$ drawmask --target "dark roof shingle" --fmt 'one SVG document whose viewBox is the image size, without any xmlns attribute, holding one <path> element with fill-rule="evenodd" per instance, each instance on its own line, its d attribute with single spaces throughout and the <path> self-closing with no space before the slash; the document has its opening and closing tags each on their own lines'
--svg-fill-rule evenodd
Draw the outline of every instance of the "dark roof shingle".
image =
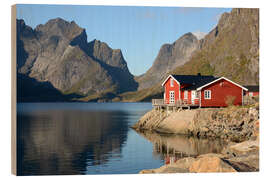
<svg viewBox="0 0 270 180">
<path fill-rule="evenodd" d="M 182 89 L 184 90 L 193 90 L 197 89 L 197 88 L 209 83 L 219 78 L 219 77 L 210 76 L 194 75 L 172 75 L 178 82 L 186 84 L 188 84 L 192 85 L 185 88 Z"/>
<path fill-rule="evenodd" d="M 252 85 L 246 85 L 248 86 L 243 86 L 249 90 L 247 91 L 254 92 L 259 92 L 259 86 L 257 85 L 258 86 Z"/>
</svg>

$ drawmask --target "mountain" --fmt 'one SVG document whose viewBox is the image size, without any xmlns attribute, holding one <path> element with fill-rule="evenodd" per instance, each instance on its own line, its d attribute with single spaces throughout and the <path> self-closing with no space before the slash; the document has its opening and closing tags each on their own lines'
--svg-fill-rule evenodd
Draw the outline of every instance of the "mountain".
<svg viewBox="0 0 270 180">
<path fill-rule="evenodd" d="M 199 73 L 206 75 L 224 76 L 236 82 L 244 85 L 248 84 L 253 85 L 259 85 L 259 9 L 232 9 L 231 13 L 224 13 L 221 17 L 216 27 L 202 39 L 200 43 L 201 48 L 193 54 L 190 60 L 182 66 L 177 67 L 172 73 L 181 74 L 195 74 Z"/>
<path fill-rule="evenodd" d="M 65 95 L 63 94 L 58 90 L 54 88 L 50 82 L 40 82 L 33 78 L 31 78 L 26 75 L 19 73 L 17 75 L 17 101 L 20 102 L 40 102 L 40 101 L 44 102 L 48 102 L 69 101 L 73 101 L 76 99 L 82 98 L 82 96 L 74 94 Z"/>
<path fill-rule="evenodd" d="M 110 48 L 106 43 L 95 40 L 87 43 L 87 37 L 84 29 L 80 27 L 74 22 L 68 22 L 62 19 L 58 18 L 50 20 L 46 24 L 38 26 L 34 29 L 26 25 L 23 20 L 17 20 L 17 73 L 36 80 L 35 84 L 46 82 L 58 91 L 65 95 L 80 96 L 78 100 L 82 100 L 86 101 L 91 100 L 135 101 L 148 101 L 152 98 L 158 98 L 162 97 L 162 91 L 161 82 L 169 74 L 195 74 L 200 73 L 204 75 L 224 76 L 234 81 L 243 85 L 259 85 L 259 9 L 234 9 L 229 13 L 222 14 L 217 26 L 199 41 L 193 33 L 187 33 L 171 44 L 163 44 L 151 68 L 144 74 L 135 78 L 129 71 L 121 50 Z M 43 88 L 43 85 L 38 85 L 39 88 Z"/>
<path fill-rule="evenodd" d="M 137 84 L 134 79 L 133 75 L 129 71 L 127 65 L 120 49 L 113 50 L 106 43 L 95 40 L 88 43 L 85 30 L 77 25 L 74 21 L 68 22 L 60 18 L 56 18 L 48 21 L 45 25 L 39 25 L 34 29 L 26 25 L 23 20 L 17 20 L 17 73 L 22 74 L 39 82 L 48 82 L 57 90 L 64 94 L 75 94 L 87 97 L 86 99 L 90 101 L 92 97 L 98 98 L 102 95 L 109 93 L 113 96 L 118 93 L 121 93 L 127 91 L 133 91 L 137 89 Z"/>
<path fill-rule="evenodd" d="M 151 87 L 152 86 L 159 82 L 163 79 L 165 75 L 176 67 L 184 64 L 188 61 L 194 51 L 196 51 L 199 47 L 199 42 L 197 38 L 191 33 L 186 33 L 177 40 L 172 44 L 166 44 L 162 45 L 156 58 L 151 68 L 144 74 L 136 79 L 138 81 L 139 85 L 139 90 Z"/>
<path fill-rule="evenodd" d="M 259 9 L 253 9 L 240 8 L 234 9 L 229 13 L 223 13 L 216 27 L 211 31 L 202 39 L 198 41 L 194 38 L 185 49 L 189 49 L 186 54 L 186 58 L 183 63 L 176 64 L 174 60 L 172 50 L 181 38 L 172 45 L 163 45 L 152 67 L 143 75 L 136 78 L 139 83 L 139 91 L 135 92 L 127 92 L 120 95 L 121 99 L 124 101 L 148 101 L 154 98 L 162 98 L 163 90 L 161 85 L 163 78 L 170 74 L 183 74 L 195 75 L 198 73 L 205 75 L 224 76 L 234 81 L 243 85 L 259 85 Z"/>
</svg>

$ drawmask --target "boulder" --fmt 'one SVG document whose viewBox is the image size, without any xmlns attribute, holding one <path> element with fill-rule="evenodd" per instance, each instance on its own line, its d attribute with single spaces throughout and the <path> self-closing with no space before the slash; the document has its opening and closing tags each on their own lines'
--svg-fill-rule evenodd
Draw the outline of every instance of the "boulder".
<svg viewBox="0 0 270 180">
<path fill-rule="evenodd" d="M 187 173 L 189 172 L 189 168 L 191 164 L 195 161 L 195 158 L 189 157 L 185 158 L 183 158 L 179 160 L 172 164 L 162 166 L 159 168 L 155 169 L 143 170 L 138 173 L 142 174 L 157 173 Z"/>
<path fill-rule="evenodd" d="M 205 155 L 200 158 L 199 158 L 190 166 L 189 171 L 195 173 L 215 172 L 237 172 L 232 166 L 227 163 L 222 159 L 218 156 L 212 154 L 210 155 Z"/>
<path fill-rule="evenodd" d="M 229 164 L 235 169 L 239 172 L 254 172 L 259 171 L 259 155 L 258 153 L 254 153 L 254 154 L 245 155 L 245 156 L 234 157 L 224 160 Z"/>
<path fill-rule="evenodd" d="M 209 153 L 207 154 L 203 154 L 198 156 L 197 158 L 211 157 L 225 158 L 227 157 L 227 156 L 223 154 Z"/>
<path fill-rule="evenodd" d="M 174 112 L 172 113 L 162 121 L 161 121 L 156 130 L 159 132 L 165 133 L 184 134 L 190 134 L 190 132 L 193 132 L 195 128 L 194 123 L 194 119 L 197 112 L 196 110 L 187 110 L 179 112 Z"/>
<path fill-rule="evenodd" d="M 186 169 L 179 167 L 175 164 L 170 164 L 172 165 L 166 165 L 159 167 L 161 168 L 153 169 L 143 170 L 138 173 L 142 174 L 146 174 L 161 173 L 185 173 L 189 172 L 188 169 Z"/>
<path fill-rule="evenodd" d="M 259 151 L 259 142 L 258 140 L 254 141 L 248 140 L 250 141 L 243 141 L 245 142 L 235 144 L 228 147 L 228 149 L 229 153 L 234 154 L 234 156 L 248 155 L 249 154 L 255 153 Z"/>
<path fill-rule="evenodd" d="M 259 123 L 260 125 L 259 120 L 258 120 L 254 122 L 253 131 L 253 135 L 251 136 L 256 137 L 254 138 L 258 140 L 259 138 Z"/>
</svg>

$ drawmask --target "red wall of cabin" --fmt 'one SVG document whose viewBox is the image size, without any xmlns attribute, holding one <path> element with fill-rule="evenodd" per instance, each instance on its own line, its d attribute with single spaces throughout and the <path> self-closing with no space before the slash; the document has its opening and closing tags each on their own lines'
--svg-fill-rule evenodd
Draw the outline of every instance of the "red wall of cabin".
<svg viewBox="0 0 270 180">
<path fill-rule="evenodd" d="M 185 90 L 182 90 L 181 93 L 181 100 L 186 101 L 188 102 L 186 103 L 191 103 L 191 92 L 192 91 L 188 90 L 188 94 L 187 99 L 184 99 L 184 94 Z"/>
<path fill-rule="evenodd" d="M 184 100 L 184 90 L 182 90 L 180 91 L 181 95 L 181 100 Z M 181 89 L 182 89 L 189 86 L 188 84 L 181 84 Z M 192 97 L 189 95 L 190 91 L 188 94 L 188 98 L 189 100 L 189 97 Z"/>
<path fill-rule="evenodd" d="M 226 80 L 222 79 L 206 87 L 201 90 L 201 106 L 204 107 L 223 107 L 227 106 L 226 101 L 226 97 L 230 95 L 236 97 L 234 103 L 234 105 L 242 105 L 242 88 L 241 88 Z M 211 90 L 211 99 L 205 99 L 204 96 L 204 91 L 206 90 Z"/>
<path fill-rule="evenodd" d="M 259 94 L 259 92 L 253 92 L 253 96 L 258 96 Z"/>
<path fill-rule="evenodd" d="M 171 76 L 166 82 L 164 85 L 165 89 L 165 97 L 166 103 L 169 103 L 169 93 L 170 91 L 174 91 L 175 95 L 175 101 L 179 100 L 179 83 L 178 85 L 177 81 L 174 80 L 173 87 L 170 86 Z"/>
<path fill-rule="evenodd" d="M 253 97 L 256 96 L 260 95 L 259 94 L 259 92 L 256 92 L 248 91 L 244 94 L 249 96 L 249 92 L 252 92 L 253 93 Z"/>
</svg>

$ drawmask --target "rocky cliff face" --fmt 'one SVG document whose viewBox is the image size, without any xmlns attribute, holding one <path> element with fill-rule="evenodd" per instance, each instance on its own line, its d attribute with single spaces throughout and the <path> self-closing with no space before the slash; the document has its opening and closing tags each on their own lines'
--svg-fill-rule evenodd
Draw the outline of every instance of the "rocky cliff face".
<svg viewBox="0 0 270 180">
<path fill-rule="evenodd" d="M 139 83 L 139 90 L 143 89 L 148 88 L 161 81 L 167 73 L 174 69 L 176 67 L 185 64 L 189 59 L 193 52 L 199 48 L 199 42 L 197 38 L 191 33 L 187 33 L 182 36 L 172 44 L 165 44 L 161 47 L 157 57 L 156 58 L 152 66 L 145 74 L 141 76 L 137 79 Z"/>
<path fill-rule="evenodd" d="M 234 9 L 229 13 L 224 13 L 221 17 L 216 27 L 201 40 L 200 45 L 200 49 L 193 54 L 190 60 L 186 64 L 175 69 L 173 72 L 183 74 L 195 74 L 199 72 L 204 75 L 209 75 L 224 76 L 241 84 L 259 84 L 259 9 Z"/>
<path fill-rule="evenodd" d="M 105 43 L 95 40 L 89 43 L 87 41 L 87 36 L 85 30 L 77 25 L 74 21 L 68 22 L 60 18 L 56 18 L 48 21 L 45 25 L 39 25 L 34 29 L 26 25 L 23 20 L 17 20 L 17 72 L 23 74 L 35 79 L 40 82 L 48 81 L 57 89 L 66 94 L 74 93 L 86 96 L 106 92 L 116 93 L 135 90 L 137 85 L 129 71 L 127 65 L 121 52 L 121 50 L 113 50 Z"/>
<path fill-rule="evenodd" d="M 257 137 L 258 133 L 256 129 L 257 124 L 259 120 L 259 103 L 256 103 L 249 108 L 247 107 L 241 107 L 241 108 L 233 106 L 228 108 L 220 109 L 204 109 L 182 110 L 175 112 L 171 111 L 171 112 L 160 110 L 156 110 L 154 109 L 145 114 L 137 123 L 133 125 L 133 128 L 139 131 L 148 130 L 162 133 L 177 134 L 191 135 L 201 137 L 211 137 L 224 139 L 229 140 L 236 142 L 241 142 L 249 139 L 252 137 Z"/>
</svg>

